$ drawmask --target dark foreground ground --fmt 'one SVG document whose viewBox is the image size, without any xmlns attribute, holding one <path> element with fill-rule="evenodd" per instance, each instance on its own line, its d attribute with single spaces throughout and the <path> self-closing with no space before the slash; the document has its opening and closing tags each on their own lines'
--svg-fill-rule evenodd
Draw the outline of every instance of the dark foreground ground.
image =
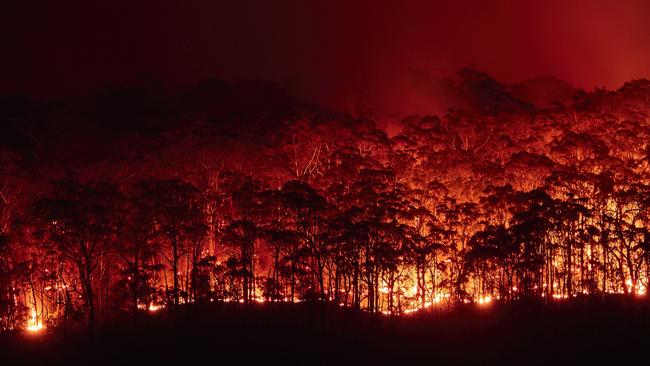
<svg viewBox="0 0 650 366">
<path fill-rule="evenodd" d="M 398 319 L 370 316 L 332 307 L 323 307 L 316 304 L 267 304 L 244 307 L 237 304 L 222 304 L 187 308 L 173 316 L 163 313 L 141 317 L 136 327 L 132 321 L 99 330 L 92 344 L 80 335 L 64 337 L 58 335 L 12 334 L 0 336 L 0 365 L 34 364 L 89 365 L 227 365 L 248 364 L 267 365 L 284 364 L 327 365 L 428 364 L 432 365 L 461 364 L 515 364 L 519 365 L 600 364 L 604 362 L 646 364 L 650 361 L 650 309 L 646 304 L 565 305 L 543 310 L 525 309 L 492 305 L 487 308 L 467 308 L 452 312 L 420 314 Z"/>
</svg>

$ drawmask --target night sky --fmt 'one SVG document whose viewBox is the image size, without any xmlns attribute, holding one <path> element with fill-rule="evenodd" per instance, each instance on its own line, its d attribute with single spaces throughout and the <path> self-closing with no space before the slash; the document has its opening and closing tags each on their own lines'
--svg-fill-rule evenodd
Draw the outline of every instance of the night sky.
<svg viewBox="0 0 650 366">
<path fill-rule="evenodd" d="M 650 76 L 650 2 L 642 0 L 624 1 L 501 1 L 424 1 L 420 2 L 348 1 L 286 1 L 178 2 L 174 4 L 164 1 L 10 1 L 0 6 L 2 54 L 0 62 L 0 93 L 18 92 L 41 97 L 81 94 L 107 86 L 159 80 L 169 87 L 187 85 L 210 76 L 226 79 L 262 79 L 275 81 L 301 97 L 327 106 L 350 107 L 360 104 L 373 106 L 384 111 L 414 111 L 438 108 L 437 88 L 426 83 L 450 75 L 462 67 L 472 66 L 506 82 L 516 82 L 540 76 L 553 76 L 579 87 L 591 89 L 595 86 L 618 87 L 627 80 Z"/>
</svg>

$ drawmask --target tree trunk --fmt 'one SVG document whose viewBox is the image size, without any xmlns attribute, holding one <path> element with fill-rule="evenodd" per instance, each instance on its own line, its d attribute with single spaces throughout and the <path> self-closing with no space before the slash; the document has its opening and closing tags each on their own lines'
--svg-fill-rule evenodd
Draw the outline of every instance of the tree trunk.
<svg viewBox="0 0 650 366">
<path fill-rule="evenodd" d="M 94 334 L 95 313 L 92 284 L 90 266 L 89 260 L 85 265 L 79 264 L 79 274 L 82 285 L 84 292 L 86 305 L 88 312 L 87 317 L 88 335 L 89 339 L 93 340 Z"/>
<path fill-rule="evenodd" d="M 132 281 L 132 303 L 133 301 L 132 308 L 133 314 L 137 314 L 138 308 L 138 276 L 139 272 L 138 267 L 139 269 L 139 255 L 136 253 L 134 260 L 134 269 Z"/>
<path fill-rule="evenodd" d="M 569 239 L 567 249 L 567 271 L 566 282 L 567 294 L 570 301 L 572 298 L 573 291 L 572 282 L 572 239 Z"/>
<path fill-rule="evenodd" d="M 355 261 L 353 279 L 353 301 L 355 311 L 360 309 L 359 288 L 359 266 L 358 261 L 356 258 Z"/>
<path fill-rule="evenodd" d="M 608 266 L 607 268 L 608 260 L 608 248 L 607 241 L 608 241 L 606 232 L 603 231 L 603 233 L 601 236 L 601 242 L 603 253 L 603 272 L 602 291 L 602 295 L 604 301 L 607 294 L 607 284 Z"/>
<path fill-rule="evenodd" d="M 179 284 L 178 269 L 178 260 L 179 260 L 177 239 L 173 237 L 172 242 L 172 258 L 173 280 L 173 294 L 174 308 L 178 308 L 179 302 L 179 295 L 178 288 Z"/>
</svg>

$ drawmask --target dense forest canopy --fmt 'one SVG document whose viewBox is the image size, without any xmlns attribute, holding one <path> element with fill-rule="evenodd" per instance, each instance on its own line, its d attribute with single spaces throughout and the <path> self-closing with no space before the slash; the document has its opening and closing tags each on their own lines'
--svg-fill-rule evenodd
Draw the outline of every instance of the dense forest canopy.
<svg viewBox="0 0 650 366">
<path fill-rule="evenodd" d="M 650 281 L 650 119 L 650 81 L 632 80 L 617 90 L 578 91 L 552 78 L 508 86 L 479 71 L 462 70 L 452 87 L 459 103 L 442 116 L 408 116 L 399 121 L 398 133 L 387 135 L 381 120 L 370 113 L 340 113 L 297 100 L 272 83 L 208 80 L 181 92 L 165 92 L 150 86 L 110 89 L 91 96 L 43 101 L 17 96 L 0 97 L 0 329 L 63 327 L 110 322 L 118 313 L 172 310 L 187 303 L 212 302 L 322 301 L 390 316 L 466 303 L 508 302 L 534 304 L 614 296 L 645 297 Z"/>
</svg>

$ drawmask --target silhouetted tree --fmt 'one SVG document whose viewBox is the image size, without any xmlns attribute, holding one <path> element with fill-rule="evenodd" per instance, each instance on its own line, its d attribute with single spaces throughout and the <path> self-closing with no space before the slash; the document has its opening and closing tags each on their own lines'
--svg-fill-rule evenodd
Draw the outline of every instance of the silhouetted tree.
<svg viewBox="0 0 650 366">
<path fill-rule="evenodd" d="M 53 242 L 61 258 L 67 261 L 77 269 L 87 309 L 89 335 L 92 337 L 95 323 L 95 296 L 93 284 L 94 276 L 102 258 L 109 250 L 114 249 L 114 245 L 117 241 L 117 232 L 116 202 L 120 199 L 120 195 L 115 186 L 104 182 L 88 184 L 69 179 L 65 179 L 54 183 L 52 194 L 36 201 L 33 207 L 34 215 L 40 220 L 44 238 Z"/>
</svg>

